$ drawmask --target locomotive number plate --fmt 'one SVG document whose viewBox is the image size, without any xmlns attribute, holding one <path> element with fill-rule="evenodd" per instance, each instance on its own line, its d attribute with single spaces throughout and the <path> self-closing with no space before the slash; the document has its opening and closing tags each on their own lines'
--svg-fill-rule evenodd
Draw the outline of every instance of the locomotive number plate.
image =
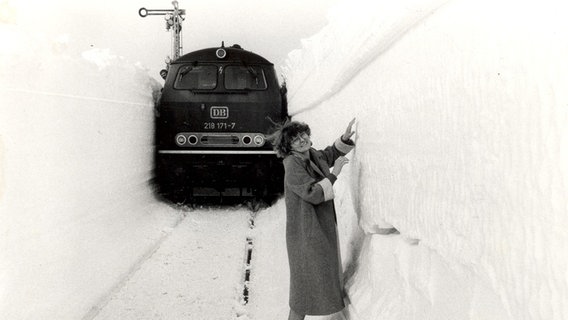
<svg viewBox="0 0 568 320">
<path fill-rule="evenodd" d="M 203 124 L 203 129 L 206 130 L 231 130 L 235 128 L 237 123 L 233 122 L 206 122 L 204 123 Z"/>
<path fill-rule="evenodd" d="M 210 109 L 210 118 L 213 119 L 228 119 L 229 117 L 229 111 L 228 107 L 224 106 L 212 106 Z"/>
</svg>

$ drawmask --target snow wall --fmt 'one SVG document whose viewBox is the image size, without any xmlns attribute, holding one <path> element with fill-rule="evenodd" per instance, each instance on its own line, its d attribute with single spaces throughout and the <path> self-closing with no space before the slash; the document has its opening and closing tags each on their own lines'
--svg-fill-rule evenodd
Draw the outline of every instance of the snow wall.
<svg viewBox="0 0 568 320">
<path fill-rule="evenodd" d="M 458 0 L 452 1 L 348 1 L 339 3 L 329 15 L 330 24 L 319 33 L 303 41 L 303 48 L 290 53 L 285 71 L 289 88 L 290 111 L 296 120 L 306 121 L 311 126 L 316 148 L 328 144 L 322 138 L 341 134 L 351 117 L 357 117 L 357 147 L 352 157 L 350 172 L 336 183 L 342 242 L 346 267 L 354 267 L 347 283 L 351 319 L 508 319 L 559 320 L 568 318 L 568 236 L 565 231 L 568 226 L 568 63 L 568 22 L 561 14 L 563 5 L 552 1 L 503 2 Z M 401 236 L 383 236 L 375 232 L 391 224 L 401 231 Z M 360 225 L 366 235 L 360 248 L 354 223 Z M 358 256 L 357 264 L 348 260 Z"/>
<path fill-rule="evenodd" d="M 93 49 L 80 53 L 74 52 L 65 36 L 57 41 L 19 32 L 18 25 L 0 25 L 1 46 L 0 55 L 0 178 L 0 318 L 5 319 L 80 319 L 113 290 L 161 240 L 181 217 L 167 206 L 155 201 L 148 181 L 151 177 L 153 145 L 153 91 L 160 89 L 145 70 L 105 50 Z"/>
</svg>

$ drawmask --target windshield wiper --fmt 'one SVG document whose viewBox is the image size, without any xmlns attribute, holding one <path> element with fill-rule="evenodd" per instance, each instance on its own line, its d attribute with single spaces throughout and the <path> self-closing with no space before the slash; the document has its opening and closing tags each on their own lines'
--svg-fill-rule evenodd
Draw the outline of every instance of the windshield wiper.
<svg viewBox="0 0 568 320">
<path fill-rule="evenodd" d="M 243 61 L 241 59 L 241 62 L 243 65 L 247 70 L 247 72 L 253 76 L 255 80 L 255 82 L 258 86 L 259 80 L 258 72 L 253 68 L 254 67 L 248 65 Z"/>
<path fill-rule="evenodd" d="M 181 81 L 185 75 L 189 73 L 193 68 L 192 66 L 186 66 L 188 67 L 184 67 L 178 74 L 179 80 L 177 81 Z"/>
</svg>

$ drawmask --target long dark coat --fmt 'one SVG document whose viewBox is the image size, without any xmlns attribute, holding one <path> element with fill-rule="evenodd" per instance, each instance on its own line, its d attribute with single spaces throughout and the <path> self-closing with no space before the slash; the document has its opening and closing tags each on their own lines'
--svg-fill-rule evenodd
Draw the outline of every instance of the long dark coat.
<svg viewBox="0 0 568 320">
<path fill-rule="evenodd" d="M 330 173 L 330 169 L 338 157 L 347 153 L 354 147 L 352 141 L 345 143 L 338 139 L 333 145 L 321 150 L 310 149 L 310 161 L 293 154 L 285 157 L 283 161 L 285 170 L 285 199 L 287 216 L 286 235 L 290 272 L 290 287 L 289 300 L 290 308 L 299 314 L 310 315 L 325 315 L 341 311 L 344 307 L 343 298 L 343 290 L 340 279 L 341 268 L 337 232 L 336 216 L 333 199 L 334 195 L 332 185 L 337 178 Z"/>
</svg>

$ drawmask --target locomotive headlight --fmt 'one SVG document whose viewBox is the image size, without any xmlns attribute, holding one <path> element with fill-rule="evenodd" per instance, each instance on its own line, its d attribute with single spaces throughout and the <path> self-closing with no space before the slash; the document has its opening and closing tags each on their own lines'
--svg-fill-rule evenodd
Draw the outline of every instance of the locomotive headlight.
<svg viewBox="0 0 568 320">
<path fill-rule="evenodd" d="M 226 57 L 226 53 L 227 54 L 225 49 L 221 48 L 220 48 L 216 50 L 216 54 L 217 58 L 222 59 Z"/>
<path fill-rule="evenodd" d="M 197 136 L 193 135 L 190 135 L 189 138 L 189 140 L 188 140 L 191 145 L 195 145 L 198 141 L 198 140 Z"/>
<path fill-rule="evenodd" d="M 265 140 L 263 136 L 261 135 L 256 135 L 253 140 L 256 145 L 261 146 L 265 143 Z"/>
<path fill-rule="evenodd" d="M 183 145 L 187 142 L 187 138 L 183 135 L 182 134 L 178 134 L 176 137 L 176 143 L 179 145 Z"/>
</svg>

